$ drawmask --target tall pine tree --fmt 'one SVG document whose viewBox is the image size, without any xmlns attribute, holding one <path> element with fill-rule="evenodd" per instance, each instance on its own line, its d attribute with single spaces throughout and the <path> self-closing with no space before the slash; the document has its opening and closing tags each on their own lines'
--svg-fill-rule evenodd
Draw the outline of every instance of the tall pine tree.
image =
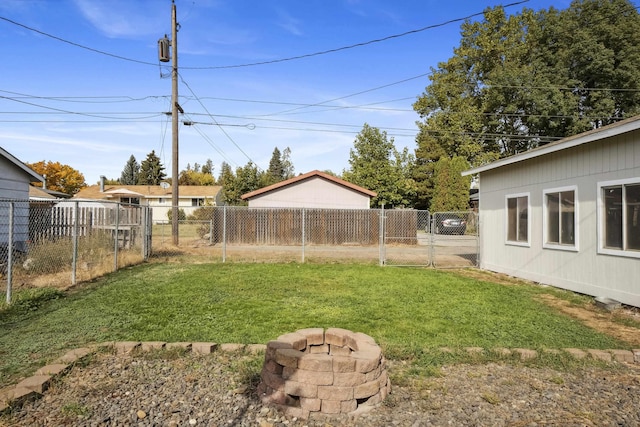
<svg viewBox="0 0 640 427">
<path fill-rule="evenodd" d="M 137 185 L 140 171 L 140 166 L 135 158 L 133 153 L 125 165 L 120 177 L 120 184 L 125 185 Z"/>
<path fill-rule="evenodd" d="M 161 163 L 154 150 L 148 154 L 146 159 L 142 161 L 138 178 L 138 185 L 158 185 L 166 178 L 166 174 L 164 172 L 164 167 Z"/>
</svg>

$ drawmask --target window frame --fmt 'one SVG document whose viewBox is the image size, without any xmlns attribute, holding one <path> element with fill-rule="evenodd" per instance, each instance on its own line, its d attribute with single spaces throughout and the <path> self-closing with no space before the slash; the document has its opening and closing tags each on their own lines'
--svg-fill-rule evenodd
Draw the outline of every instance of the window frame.
<svg viewBox="0 0 640 427">
<path fill-rule="evenodd" d="M 509 245 L 525 247 L 531 247 L 531 197 L 530 192 L 519 193 L 509 194 L 505 195 L 505 244 Z M 517 199 L 522 197 L 527 197 L 526 207 L 527 205 L 527 241 L 519 241 L 509 240 L 509 199 Z M 519 234 L 518 224 L 516 226 L 516 234 Z"/>
<path fill-rule="evenodd" d="M 640 177 L 631 178 L 607 181 L 597 182 L 597 253 L 600 254 L 626 257 L 633 258 L 640 258 L 640 250 L 633 250 L 625 249 L 627 245 L 627 232 L 626 225 L 627 209 L 626 192 L 625 187 L 632 185 L 640 185 Z M 603 190 L 608 187 L 622 187 L 622 249 L 605 247 L 605 224 L 606 220 L 605 203 L 603 199 Z"/>
<path fill-rule="evenodd" d="M 575 184 L 570 186 L 567 186 L 547 189 L 543 190 L 543 208 L 542 227 L 543 237 L 542 235 L 543 248 L 548 249 L 553 249 L 576 252 L 579 251 L 579 209 L 578 188 Z M 558 194 L 559 193 L 573 191 L 574 195 L 574 244 L 565 244 L 552 242 L 548 242 L 548 229 L 549 225 L 548 220 L 548 211 L 547 196 L 550 194 Z M 559 224 L 563 223 L 560 219 Z"/>
</svg>

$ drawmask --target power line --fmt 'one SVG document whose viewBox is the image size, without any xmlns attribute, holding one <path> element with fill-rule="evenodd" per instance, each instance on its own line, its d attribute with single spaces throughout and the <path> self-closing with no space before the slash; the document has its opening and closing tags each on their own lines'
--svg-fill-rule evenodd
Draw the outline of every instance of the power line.
<svg viewBox="0 0 640 427">
<path fill-rule="evenodd" d="M 450 24 L 467 20 L 484 14 L 484 12 L 478 12 L 467 16 L 450 20 L 420 28 L 411 30 L 405 32 L 354 44 L 291 57 L 251 63 L 221 66 L 193 67 L 181 67 L 182 69 L 199 70 L 208 70 L 223 69 L 240 68 L 285 62 L 328 54 L 378 43 L 402 37 L 445 26 Z M 25 25 L 5 17 L 0 16 L 0 20 L 2 20 L 25 29 L 67 44 L 99 54 L 126 61 L 145 65 L 158 66 L 158 63 L 153 63 L 130 58 L 100 50 L 74 42 L 62 38 Z M 501 7 L 506 8 L 526 3 L 530 0 L 521 0 L 521 1 L 510 3 Z"/>
<path fill-rule="evenodd" d="M 251 63 L 232 65 L 204 67 L 183 67 L 183 69 L 204 70 L 224 69 L 239 68 L 278 63 L 313 57 L 365 46 L 386 41 L 393 39 L 402 37 L 445 26 L 457 22 L 461 22 L 484 14 L 484 12 L 479 12 L 460 18 L 453 19 L 440 23 L 431 25 L 417 29 L 411 30 L 405 32 L 384 37 L 354 44 L 312 53 L 299 55 L 291 57 Z M 530 0 L 522 0 L 517 2 L 507 4 L 501 7 L 506 8 L 526 3 Z"/>
<path fill-rule="evenodd" d="M 214 116 L 210 113 L 206 107 L 202 102 L 184 79 L 180 73 L 179 77 L 183 84 L 186 86 L 197 101 L 205 111 L 213 122 L 214 122 L 232 144 L 251 162 L 256 165 L 257 168 L 260 169 L 255 161 L 253 161 L 249 155 L 240 147 L 230 135 L 226 132 L 222 126 L 220 126 Z"/>
<path fill-rule="evenodd" d="M 147 65 L 157 66 L 157 63 L 152 63 L 129 58 L 114 54 L 110 53 L 86 46 L 49 34 L 44 32 L 12 20 L 5 17 L 0 16 L 0 20 L 3 20 L 12 24 L 37 33 L 44 36 L 48 37 L 67 44 L 97 53 L 107 56 L 126 61 Z"/>
</svg>

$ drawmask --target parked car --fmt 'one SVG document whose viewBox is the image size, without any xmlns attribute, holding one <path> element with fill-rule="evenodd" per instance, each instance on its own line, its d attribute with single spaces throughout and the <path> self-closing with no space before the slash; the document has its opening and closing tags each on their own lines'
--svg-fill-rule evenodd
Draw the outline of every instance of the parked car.
<svg viewBox="0 0 640 427">
<path fill-rule="evenodd" d="M 460 235 L 464 235 L 466 231 L 466 220 L 455 214 L 451 213 L 439 213 L 434 215 L 434 231 L 436 234 L 451 235 L 456 234 Z"/>
</svg>

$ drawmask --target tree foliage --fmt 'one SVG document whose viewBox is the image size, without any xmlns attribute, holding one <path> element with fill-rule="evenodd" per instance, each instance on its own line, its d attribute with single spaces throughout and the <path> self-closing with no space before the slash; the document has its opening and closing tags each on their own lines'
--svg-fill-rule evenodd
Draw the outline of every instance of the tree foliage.
<svg viewBox="0 0 640 427">
<path fill-rule="evenodd" d="M 125 185 L 137 185 L 140 171 L 140 166 L 137 161 L 133 154 L 132 154 L 129 159 L 126 163 L 120 177 L 120 184 Z"/>
<path fill-rule="evenodd" d="M 153 149 L 153 151 L 147 155 L 146 159 L 142 161 L 138 178 L 138 185 L 158 185 L 167 177 L 163 170 L 165 169 L 160 160 Z"/>
<path fill-rule="evenodd" d="M 263 178 L 262 174 L 256 165 L 250 161 L 243 167 L 237 167 L 235 173 L 229 165 L 224 161 L 221 167 L 221 172 L 218 181 L 222 188 L 222 196 L 223 202 L 229 205 L 242 206 L 247 205 L 247 202 L 241 199 L 242 195 L 256 190 L 262 187 Z"/>
<path fill-rule="evenodd" d="M 39 174 L 45 177 L 47 189 L 60 192 L 71 195 L 75 194 L 86 186 L 85 178 L 82 173 L 68 165 L 62 164 L 60 162 L 44 161 L 45 160 L 30 164 L 26 162 L 26 165 Z M 36 183 L 37 186 L 42 186 L 42 184 Z"/>
<path fill-rule="evenodd" d="M 187 185 L 210 186 L 215 185 L 215 177 L 209 172 L 213 170 L 212 160 L 208 159 L 206 164 L 201 167 L 198 163 L 194 163 L 193 169 L 188 163 L 185 170 L 181 171 L 179 174 L 178 181 L 179 185 Z"/>
<path fill-rule="evenodd" d="M 408 206 L 411 202 L 411 198 L 414 187 L 413 181 L 407 169 L 413 160 L 408 152 L 400 153 L 395 149 L 393 138 L 389 139 L 387 133 L 365 123 L 362 129 L 354 141 L 354 146 L 350 151 L 350 169 L 343 171 L 342 178 L 362 187 L 376 192 L 377 196 L 371 200 L 371 207 L 379 207 L 383 205 L 387 207 L 395 207 Z"/>
<path fill-rule="evenodd" d="M 461 42 L 450 59 L 439 64 L 429 77 L 430 83 L 413 106 L 420 117 L 414 174 L 418 187 L 417 207 L 427 208 L 433 196 L 435 167 L 439 158 L 461 156 L 474 166 L 531 149 L 577 133 L 609 124 L 640 112 L 640 69 L 637 65 L 640 58 L 640 17 L 630 0 L 574 0 L 567 10 L 551 9 L 536 11 L 525 9 L 520 13 L 507 16 L 502 7 L 490 8 L 485 11 L 483 20 L 475 22 L 467 21 L 461 27 Z"/>
<path fill-rule="evenodd" d="M 434 212 L 446 212 L 467 210 L 469 207 L 469 191 L 471 180 L 471 176 L 462 176 L 460 173 L 470 168 L 468 162 L 462 156 L 454 156 L 451 160 L 444 155 L 436 164 L 434 174 L 434 188 L 433 197 L 431 203 L 431 210 Z"/>
</svg>

